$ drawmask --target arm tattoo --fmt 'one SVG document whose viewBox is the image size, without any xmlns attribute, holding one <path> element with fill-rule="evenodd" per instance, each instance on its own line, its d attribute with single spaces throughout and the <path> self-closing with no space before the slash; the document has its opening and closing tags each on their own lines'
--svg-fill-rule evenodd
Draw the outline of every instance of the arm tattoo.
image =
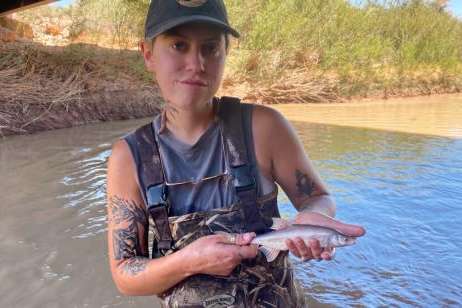
<svg viewBox="0 0 462 308">
<path fill-rule="evenodd" d="M 144 271 L 149 261 L 149 259 L 142 257 L 135 257 L 128 260 L 124 263 L 122 268 L 124 272 L 130 275 L 134 276 Z"/>
<path fill-rule="evenodd" d="M 146 213 L 142 207 L 133 202 L 115 196 L 110 198 L 110 212 L 111 221 L 115 226 L 113 230 L 113 244 L 114 258 L 117 260 L 127 260 L 124 264 L 124 272 L 135 275 L 140 272 L 146 267 L 148 260 L 140 257 L 147 257 L 148 254 L 143 244 L 147 238 L 147 231 L 148 219 Z"/>
<path fill-rule="evenodd" d="M 304 195 L 310 196 L 313 192 L 314 188 L 314 182 L 305 174 L 298 170 L 295 171 L 297 189 L 299 194 Z"/>
</svg>

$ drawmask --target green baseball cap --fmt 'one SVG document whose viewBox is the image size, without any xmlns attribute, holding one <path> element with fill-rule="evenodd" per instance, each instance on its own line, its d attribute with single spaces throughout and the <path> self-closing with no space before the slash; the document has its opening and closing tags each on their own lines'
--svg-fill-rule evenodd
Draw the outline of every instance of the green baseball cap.
<svg viewBox="0 0 462 308">
<path fill-rule="evenodd" d="M 145 30 L 145 39 L 151 39 L 168 30 L 180 25 L 191 22 L 203 22 L 212 24 L 222 28 L 231 34 L 235 37 L 240 37 L 239 33 L 229 25 L 225 4 L 222 0 L 152 0 L 150 4 L 146 19 Z"/>
</svg>

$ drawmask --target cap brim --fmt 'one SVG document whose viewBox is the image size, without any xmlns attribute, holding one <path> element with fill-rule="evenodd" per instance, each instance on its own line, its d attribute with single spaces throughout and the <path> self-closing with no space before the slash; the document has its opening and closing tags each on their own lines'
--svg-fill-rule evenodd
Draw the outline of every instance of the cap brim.
<svg viewBox="0 0 462 308">
<path fill-rule="evenodd" d="M 162 25 L 152 33 L 146 33 L 146 39 L 151 39 L 157 36 L 162 33 L 180 25 L 192 22 L 202 22 L 212 24 L 224 29 L 224 30 L 228 32 L 235 37 L 239 39 L 240 35 L 238 32 L 225 23 L 217 19 L 206 16 L 198 15 L 193 15 L 189 16 L 185 16 L 173 19 L 166 23 Z"/>
</svg>

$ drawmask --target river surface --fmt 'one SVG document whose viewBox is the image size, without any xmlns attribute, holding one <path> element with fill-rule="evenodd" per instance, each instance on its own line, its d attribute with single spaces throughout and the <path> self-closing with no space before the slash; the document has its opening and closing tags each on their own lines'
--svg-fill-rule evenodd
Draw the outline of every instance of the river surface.
<svg viewBox="0 0 462 308">
<path fill-rule="evenodd" d="M 295 271 L 314 307 L 461 307 L 462 300 L 462 97 L 433 97 L 383 103 L 363 103 L 331 106 L 295 105 L 277 107 L 291 120 L 317 170 L 330 189 L 338 205 L 337 217 L 343 221 L 361 224 L 367 229 L 367 235 L 359 240 L 355 246 L 338 249 L 335 261 L 303 263 L 293 260 Z M 112 143 L 121 136 L 149 120 L 115 122 L 47 132 L 34 135 L 9 137 L 0 141 L 0 307 L 158 307 L 155 297 L 125 297 L 119 295 L 112 282 L 107 262 L 106 240 L 105 183 L 106 162 Z M 295 212 L 282 192 L 279 197 L 283 216 L 293 216 Z"/>
</svg>

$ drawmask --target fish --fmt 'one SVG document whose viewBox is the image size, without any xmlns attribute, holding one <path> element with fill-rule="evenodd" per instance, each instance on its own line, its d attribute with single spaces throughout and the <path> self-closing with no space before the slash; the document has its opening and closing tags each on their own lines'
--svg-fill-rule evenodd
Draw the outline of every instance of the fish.
<svg viewBox="0 0 462 308">
<path fill-rule="evenodd" d="M 273 218 L 273 224 L 271 229 L 275 230 L 256 236 L 251 242 L 251 243 L 259 246 L 259 250 L 264 254 L 268 262 L 271 262 L 275 260 L 281 251 L 288 250 L 285 240 L 299 237 L 306 241 L 305 242 L 311 239 L 315 239 L 319 241 L 321 247 L 326 248 L 349 246 L 356 243 L 356 237 L 349 236 L 331 228 L 305 224 L 293 224 L 286 220 L 281 218 Z"/>
</svg>

